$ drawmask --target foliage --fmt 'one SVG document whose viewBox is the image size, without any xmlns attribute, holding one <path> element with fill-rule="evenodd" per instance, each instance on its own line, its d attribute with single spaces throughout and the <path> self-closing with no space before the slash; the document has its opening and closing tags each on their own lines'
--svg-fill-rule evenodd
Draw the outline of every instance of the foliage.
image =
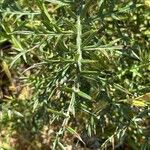
<svg viewBox="0 0 150 150">
<path fill-rule="evenodd" d="M 86 143 L 82 138 L 81 133 L 85 132 L 90 136 L 95 136 L 99 138 L 100 142 L 99 149 L 111 148 L 116 149 L 119 147 L 127 147 L 130 149 L 148 149 L 149 144 L 148 130 L 149 130 L 150 72 L 150 37 L 149 25 L 150 13 L 149 15 L 150 6 L 148 1 L 134 0 L 71 0 L 34 0 L 30 1 L 24 0 L 13 1 L 3 0 L 0 2 L 1 20 L 0 31 L 1 53 L 0 58 L 1 62 L 1 83 L 1 112 L 0 127 L 3 132 L 7 132 L 9 138 L 17 141 L 9 142 L 1 136 L 3 143 L 1 147 L 5 149 L 5 144 L 9 143 L 6 147 L 14 144 L 14 149 L 21 149 L 21 141 L 25 149 L 51 149 L 65 149 L 66 144 L 64 140 L 65 136 L 74 136 L 84 143 Z M 44 143 L 44 139 L 48 140 Z M 51 131 L 51 133 L 46 132 Z"/>
</svg>

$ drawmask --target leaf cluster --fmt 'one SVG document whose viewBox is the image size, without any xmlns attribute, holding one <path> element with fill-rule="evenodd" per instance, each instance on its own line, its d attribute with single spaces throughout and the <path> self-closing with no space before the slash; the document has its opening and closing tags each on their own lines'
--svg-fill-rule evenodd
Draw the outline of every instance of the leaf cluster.
<svg viewBox="0 0 150 150">
<path fill-rule="evenodd" d="M 149 143 L 149 138 L 147 134 L 149 128 L 148 124 L 149 120 L 150 82 L 150 39 L 149 22 L 150 16 L 149 12 L 150 8 L 148 1 L 132 0 L 47 0 L 31 0 L 33 1 L 22 0 L 14 1 L 2 0 L 0 3 L 0 18 L 1 22 L 0 29 L 1 34 L 0 39 L 1 44 L 0 47 L 1 70 L 7 77 L 13 84 L 13 78 L 18 77 L 19 86 L 25 87 L 20 94 L 12 94 L 10 100 L 1 104 L 2 109 L 1 112 L 0 127 L 2 131 L 5 125 L 11 131 L 16 131 L 18 135 L 22 136 L 26 139 L 25 143 L 33 149 L 43 147 L 36 143 L 41 141 L 37 138 L 40 134 L 45 126 L 52 128 L 55 132 L 51 135 L 52 139 L 45 144 L 50 148 L 55 149 L 65 149 L 66 144 L 63 140 L 66 134 L 71 134 L 77 138 L 83 143 L 87 143 L 82 138 L 81 133 L 85 132 L 90 136 L 96 136 L 100 139 L 99 149 L 111 148 L 114 149 L 127 146 L 131 149 L 148 149 Z M 33 136 L 25 137 L 23 131 Z M 10 75 L 11 70 L 15 71 L 13 76 Z M 36 148 L 32 145 L 38 146 Z"/>
</svg>

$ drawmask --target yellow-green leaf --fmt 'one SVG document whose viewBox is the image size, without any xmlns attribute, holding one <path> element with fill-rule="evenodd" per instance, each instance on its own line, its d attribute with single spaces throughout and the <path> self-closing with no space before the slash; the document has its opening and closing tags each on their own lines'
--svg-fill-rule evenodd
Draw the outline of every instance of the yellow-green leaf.
<svg viewBox="0 0 150 150">
<path fill-rule="evenodd" d="M 12 80 L 11 75 L 8 64 L 4 61 L 2 63 L 2 68 L 5 73 L 10 81 Z"/>
</svg>

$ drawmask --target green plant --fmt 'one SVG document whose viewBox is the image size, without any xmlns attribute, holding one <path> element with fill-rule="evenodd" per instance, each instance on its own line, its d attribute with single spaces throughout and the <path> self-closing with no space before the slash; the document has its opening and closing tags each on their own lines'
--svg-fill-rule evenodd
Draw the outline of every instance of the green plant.
<svg viewBox="0 0 150 150">
<path fill-rule="evenodd" d="M 2 104 L 2 121 L 1 130 L 5 123 L 10 130 L 15 130 L 20 135 L 25 134 L 23 130 L 33 137 L 27 137 L 28 143 L 32 149 L 38 148 L 38 143 L 36 147 L 32 147 L 32 143 L 41 142 L 37 137 L 45 126 L 50 126 L 55 132 L 50 141 L 46 144 L 53 149 L 65 149 L 66 144 L 63 139 L 67 133 L 71 133 L 82 141 L 80 134 L 83 132 L 87 132 L 89 136 L 95 135 L 102 141 L 101 148 L 109 147 L 116 148 L 120 146 L 124 146 L 127 142 L 130 149 L 144 149 L 148 148 L 148 134 L 147 136 L 149 117 L 149 103 L 144 103 L 144 105 L 133 106 L 134 98 L 150 92 L 149 63 L 150 65 L 149 36 L 149 5 L 139 0 L 126 1 L 114 0 L 78 0 L 74 1 L 68 0 L 36 0 L 29 2 L 27 0 L 13 1 L 9 2 L 6 0 L 1 1 L 1 26 L 0 24 L 1 35 L 0 40 L 8 39 L 13 45 L 13 51 L 11 55 L 5 54 L 1 55 L 2 59 L 9 59 L 11 69 L 16 71 L 19 67 L 21 71 L 17 71 L 17 76 L 22 78 L 18 81 L 29 86 L 32 93 L 26 95 L 33 95 L 22 99 L 17 95 L 13 95 L 12 100 Z M 26 90 L 20 94 L 25 95 Z M 148 97 L 145 101 L 150 101 Z"/>
</svg>

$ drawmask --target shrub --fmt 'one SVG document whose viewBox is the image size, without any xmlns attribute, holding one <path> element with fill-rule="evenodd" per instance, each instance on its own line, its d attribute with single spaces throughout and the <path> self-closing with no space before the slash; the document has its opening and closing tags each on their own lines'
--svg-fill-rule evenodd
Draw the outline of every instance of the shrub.
<svg viewBox="0 0 150 150">
<path fill-rule="evenodd" d="M 10 138 L 17 140 L 13 143 L 5 141 L 18 149 L 28 148 L 33 149 L 51 149 L 64 149 L 70 137 L 75 137 L 87 145 L 85 139 L 82 135 L 86 133 L 88 138 L 93 137 L 99 139 L 98 147 L 102 149 L 109 148 L 116 149 L 120 147 L 129 147 L 129 149 L 148 149 L 148 141 L 149 103 L 150 73 L 149 28 L 149 1 L 109 0 L 78 0 L 74 1 L 68 0 L 55 1 L 51 0 L 43 0 L 25 1 L 27 0 L 11 1 L 3 0 L 0 5 L 1 17 L 1 23 L 0 27 L 1 33 L 1 67 L 5 76 L 11 80 L 4 89 L 10 90 L 9 96 L 2 96 L 2 101 L 7 100 L 1 103 L 1 131 L 6 132 Z M 12 48 L 4 49 L 3 42 L 5 40 L 12 44 Z M 11 90 L 10 85 L 15 88 L 16 94 Z"/>
</svg>

